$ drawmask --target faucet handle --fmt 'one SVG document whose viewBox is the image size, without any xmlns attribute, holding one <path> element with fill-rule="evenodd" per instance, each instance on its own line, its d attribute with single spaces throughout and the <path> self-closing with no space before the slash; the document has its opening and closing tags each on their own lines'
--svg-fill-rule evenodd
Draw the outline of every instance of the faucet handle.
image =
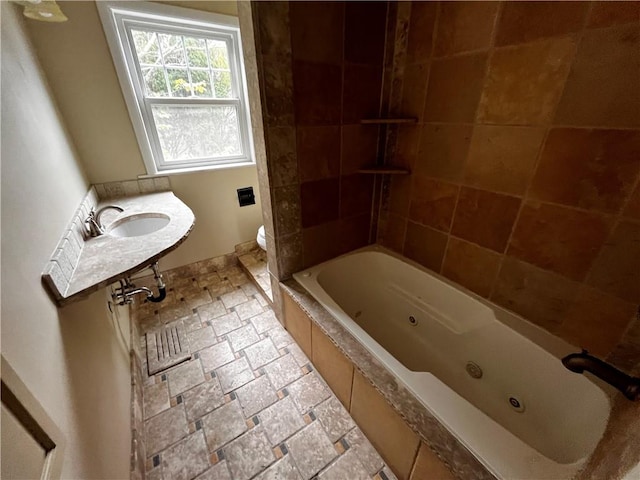
<svg viewBox="0 0 640 480">
<path fill-rule="evenodd" d="M 86 217 L 85 222 L 88 228 L 88 232 L 91 237 L 97 237 L 103 233 L 102 229 L 97 222 L 96 212 L 94 207 L 92 207 L 87 218 Z"/>
</svg>

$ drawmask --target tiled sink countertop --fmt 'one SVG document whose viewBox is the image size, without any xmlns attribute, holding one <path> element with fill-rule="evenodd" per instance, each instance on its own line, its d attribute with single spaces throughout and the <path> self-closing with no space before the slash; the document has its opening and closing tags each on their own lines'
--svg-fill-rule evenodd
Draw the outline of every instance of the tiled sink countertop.
<svg viewBox="0 0 640 480">
<path fill-rule="evenodd" d="M 104 212 L 102 224 L 108 229 L 110 224 L 118 220 L 132 215 L 145 214 L 163 214 L 169 217 L 169 224 L 157 231 L 146 235 L 127 237 L 118 237 L 107 234 L 92 238 L 85 239 L 81 247 L 75 268 L 66 276 L 56 275 L 49 267 L 42 276 L 60 306 L 107 286 L 120 278 L 131 274 L 151 264 L 167 253 L 176 248 L 184 241 L 192 229 L 195 221 L 194 212 L 171 192 L 161 192 L 109 199 L 98 204 L 96 210 L 108 205 L 117 205 L 125 211 L 108 210 Z"/>
</svg>

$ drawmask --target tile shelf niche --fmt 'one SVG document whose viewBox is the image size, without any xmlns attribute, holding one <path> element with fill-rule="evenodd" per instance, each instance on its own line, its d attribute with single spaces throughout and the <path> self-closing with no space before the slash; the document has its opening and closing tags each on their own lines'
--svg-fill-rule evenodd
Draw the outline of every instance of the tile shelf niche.
<svg viewBox="0 0 640 480">
<path fill-rule="evenodd" d="M 370 118 L 366 119 L 362 119 L 360 124 L 409 124 L 417 122 L 417 118 Z"/>
<path fill-rule="evenodd" d="M 369 165 L 371 166 L 366 166 L 358 170 L 358 173 L 365 174 L 402 175 L 406 175 L 411 173 L 409 169 L 387 165 Z M 399 118 L 367 118 L 361 120 L 361 124 L 368 125 L 410 124 L 417 123 L 417 118 L 408 117 L 406 118 Z"/>
<path fill-rule="evenodd" d="M 358 173 L 365 174 L 379 174 L 402 175 L 406 175 L 412 173 L 407 169 L 402 167 L 398 167 L 382 165 L 370 165 L 362 168 L 358 170 Z"/>
</svg>

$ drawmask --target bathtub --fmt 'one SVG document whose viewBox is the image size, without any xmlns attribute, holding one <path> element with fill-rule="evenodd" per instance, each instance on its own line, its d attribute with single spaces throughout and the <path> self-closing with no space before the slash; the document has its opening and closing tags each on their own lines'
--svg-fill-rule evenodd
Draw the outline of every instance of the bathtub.
<svg viewBox="0 0 640 480">
<path fill-rule="evenodd" d="M 561 363 L 558 357 L 576 349 L 511 313 L 471 293 L 401 256 L 377 246 L 362 249 L 294 274 L 294 278 L 415 396 L 424 407 L 498 479 L 567 479 L 573 477 L 585 463 L 604 432 L 610 412 L 609 395 L 585 376 L 569 372 Z"/>
</svg>

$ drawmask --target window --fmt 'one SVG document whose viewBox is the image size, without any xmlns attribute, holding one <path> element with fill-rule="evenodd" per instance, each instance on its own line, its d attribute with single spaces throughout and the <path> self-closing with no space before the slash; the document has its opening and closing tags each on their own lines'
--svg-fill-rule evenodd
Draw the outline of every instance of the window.
<svg viewBox="0 0 640 480">
<path fill-rule="evenodd" d="M 152 175 L 253 163 L 248 107 L 237 18 L 145 2 L 97 2 L 102 21 L 124 95 L 148 174 Z"/>
</svg>

